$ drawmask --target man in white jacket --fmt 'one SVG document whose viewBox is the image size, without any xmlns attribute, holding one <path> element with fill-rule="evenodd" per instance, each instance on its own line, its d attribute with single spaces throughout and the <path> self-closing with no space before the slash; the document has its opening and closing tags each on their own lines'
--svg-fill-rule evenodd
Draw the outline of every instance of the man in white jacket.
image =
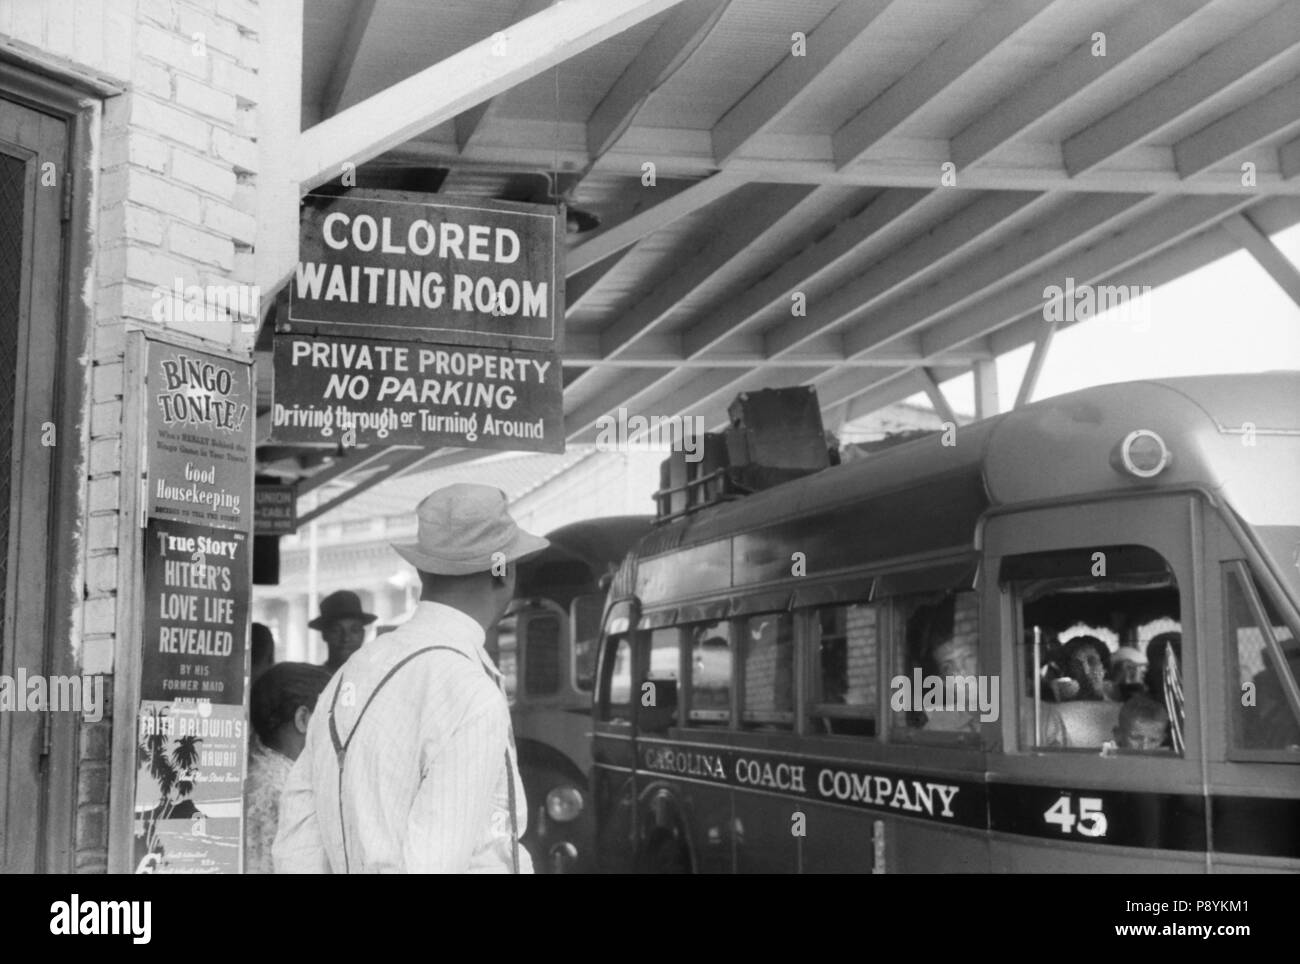
<svg viewBox="0 0 1300 964">
<path fill-rule="evenodd" d="M 393 548 L 419 571 L 424 590 L 414 616 L 395 631 L 372 639 L 346 662 L 321 695 L 307 731 L 306 746 L 294 766 L 284 792 L 273 860 L 278 873 L 415 872 L 532 872 L 527 852 L 517 842 L 527 823 L 527 806 L 516 762 L 508 708 L 499 673 L 482 646 L 486 631 L 495 625 L 514 595 L 515 563 L 546 548 L 546 540 L 520 530 L 508 513 L 506 497 L 498 488 L 459 483 L 436 491 L 419 504 L 418 542 Z"/>
</svg>

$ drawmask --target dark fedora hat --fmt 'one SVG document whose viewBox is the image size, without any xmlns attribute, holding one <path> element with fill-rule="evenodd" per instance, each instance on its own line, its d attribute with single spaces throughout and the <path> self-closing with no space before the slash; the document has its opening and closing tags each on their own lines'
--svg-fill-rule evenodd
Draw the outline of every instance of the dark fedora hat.
<svg viewBox="0 0 1300 964">
<path fill-rule="evenodd" d="M 308 623 L 308 629 L 319 630 L 342 618 L 356 618 L 361 620 L 364 626 L 374 622 L 378 617 L 374 614 L 362 611 L 359 597 L 356 593 L 341 589 L 321 599 L 319 615 Z"/>
</svg>

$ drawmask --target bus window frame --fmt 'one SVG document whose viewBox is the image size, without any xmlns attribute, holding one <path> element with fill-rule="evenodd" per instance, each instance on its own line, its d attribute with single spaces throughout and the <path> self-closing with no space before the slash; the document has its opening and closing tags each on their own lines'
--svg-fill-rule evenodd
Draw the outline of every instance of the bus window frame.
<svg viewBox="0 0 1300 964">
<path fill-rule="evenodd" d="M 879 696 L 882 714 L 877 729 L 883 742 L 895 745 L 983 751 L 985 724 L 982 720 L 976 732 L 930 731 L 901 724 L 891 705 L 892 680 L 901 677 L 910 678 L 910 671 L 898 661 L 905 658 L 906 620 L 899 617 L 900 600 L 944 593 L 972 592 L 977 609 L 977 675 L 986 674 L 986 635 L 983 597 L 979 583 L 982 568 L 965 563 L 941 562 L 922 569 L 892 574 L 877 581 L 877 588 L 883 591 L 871 600 L 882 607 L 878 616 L 884 628 L 877 631 L 886 640 L 880 662 L 885 669 Z M 901 640 L 895 633 L 904 634 Z"/>
<path fill-rule="evenodd" d="M 630 626 L 626 631 L 605 635 L 599 656 L 595 686 L 595 700 L 593 722 L 597 725 L 631 729 L 634 724 L 637 674 L 637 651 L 636 630 Z M 615 665 L 614 655 L 625 640 L 629 648 L 629 676 L 630 680 L 627 719 L 615 718 L 610 715 L 610 710 L 611 704 L 612 677 Z"/>
<path fill-rule="evenodd" d="M 804 729 L 806 697 L 804 690 L 804 675 L 800 650 L 799 613 L 787 609 L 764 608 L 731 617 L 733 636 L 737 641 L 732 664 L 733 688 L 733 722 L 730 728 L 739 732 L 780 734 L 792 736 L 806 736 Z M 749 721 L 744 718 L 745 706 L 744 675 L 749 653 L 746 625 L 750 620 L 766 616 L 785 617 L 790 618 L 791 672 L 791 712 L 774 714 L 781 719 Z"/>
<path fill-rule="evenodd" d="M 1182 487 L 1132 492 L 989 511 L 982 526 L 983 570 L 992 576 L 984 580 L 983 601 L 990 618 L 982 631 L 996 634 L 997 664 L 1015 674 L 1010 685 L 1001 685 L 1002 705 L 999 720 L 1000 748 L 990 756 L 989 768 L 1000 777 L 1037 779 L 1050 775 L 1056 780 L 1067 766 L 1070 781 L 1131 779 L 1135 785 L 1185 787 L 1200 794 L 1202 761 L 1208 751 L 1203 727 L 1211 708 L 1205 704 L 1207 625 L 1196 607 L 1209 605 L 1203 556 L 1199 548 L 1204 492 Z M 1090 748 L 1037 750 L 1021 744 L 1019 720 L 1021 673 L 1025 672 L 1019 610 L 1008 587 L 1003 587 L 997 577 L 1003 558 L 1036 552 L 1065 551 L 1126 544 L 1142 545 L 1157 552 L 1171 568 L 1179 594 L 1179 623 L 1183 636 L 1184 754 L 1119 754 L 1104 757 Z M 1100 504 L 1114 509 L 1103 514 L 1089 511 Z"/>
<path fill-rule="evenodd" d="M 682 623 L 678 626 L 682 633 L 682 675 L 679 690 L 679 703 L 683 709 L 680 715 L 680 726 L 687 728 L 700 728 L 702 732 L 728 732 L 734 730 L 737 718 L 736 713 L 737 692 L 736 685 L 737 654 L 736 649 L 737 619 L 724 616 L 712 619 L 700 619 Z M 728 701 L 727 718 L 695 718 L 692 714 L 696 712 L 724 712 L 720 711 L 698 711 L 694 708 L 695 694 L 695 678 L 692 654 L 694 643 L 695 626 L 725 624 L 728 632 L 729 667 L 728 680 Z"/>
<path fill-rule="evenodd" d="M 1300 684 L 1287 669 L 1288 664 L 1263 603 L 1265 588 L 1260 586 L 1249 564 L 1243 560 L 1225 560 L 1220 565 L 1221 620 L 1224 655 L 1227 665 L 1225 681 L 1228 685 L 1227 705 L 1233 709 L 1226 713 L 1227 727 L 1226 759 L 1230 762 L 1300 764 L 1300 753 L 1274 748 L 1249 748 L 1242 745 L 1239 718 L 1236 711 L 1241 699 L 1239 653 L 1236 641 L 1231 635 L 1230 583 L 1234 575 L 1238 579 L 1245 594 L 1245 602 L 1260 626 L 1267 655 L 1282 669 L 1282 688 L 1293 715 L 1300 721 Z M 1273 601 L 1275 611 L 1285 612 L 1284 608 Z"/>
<path fill-rule="evenodd" d="M 576 611 L 580 601 L 585 599 L 596 598 L 601 600 L 602 618 L 598 620 L 595 638 L 591 642 L 596 648 L 597 661 L 599 657 L 599 650 L 604 624 L 604 612 L 607 593 L 597 592 L 576 595 L 571 601 L 567 615 L 568 621 L 566 625 L 568 632 L 567 645 L 568 649 L 567 672 L 570 687 L 575 693 L 586 695 L 593 693 L 596 687 L 596 667 L 593 666 L 591 687 L 585 688 L 579 684 L 579 677 L 577 671 L 577 649 L 576 628 L 577 624 Z"/>
<path fill-rule="evenodd" d="M 806 597 L 809 601 L 795 609 L 796 628 L 796 658 L 802 665 L 806 691 L 800 694 L 806 705 L 799 715 L 798 735 L 802 737 L 841 739 L 856 742 L 880 743 L 883 739 L 882 713 L 882 667 L 886 662 L 880 651 L 881 628 L 887 621 L 881 599 L 871 599 L 871 588 L 876 583 L 874 577 L 865 583 L 866 592 L 845 599 L 829 595 L 825 599 Z M 821 677 L 818 619 L 821 610 L 836 608 L 846 609 L 853 606 L 870 606 L 876 610 L 876 705 L 821 703 L 813 701 L 813 691 Z M 813 721 L 834 719 L 872 720 L 875 731 L 872 735 L 824 733 L 812 732 Z M 887 699 L 883 704 L 887 708 Z"/>
</svg>

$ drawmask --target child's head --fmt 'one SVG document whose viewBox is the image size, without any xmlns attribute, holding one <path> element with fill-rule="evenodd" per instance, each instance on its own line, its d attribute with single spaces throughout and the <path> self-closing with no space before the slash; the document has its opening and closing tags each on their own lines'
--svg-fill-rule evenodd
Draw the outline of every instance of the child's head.
<svg viewBox="0 0 1300 964">
<path fill-rule="evenodd" d="M 1128 699 L 1120 709 L 1118 724 L 1113 731 L 1117 744 L 1121 748 L 1137 750 L 1153 750 L 1161 748 L 1167 738 L 1169 726 L 1169 716 L 1164 706 L 1144 694 L 1137 694 Z"/>
</svg>

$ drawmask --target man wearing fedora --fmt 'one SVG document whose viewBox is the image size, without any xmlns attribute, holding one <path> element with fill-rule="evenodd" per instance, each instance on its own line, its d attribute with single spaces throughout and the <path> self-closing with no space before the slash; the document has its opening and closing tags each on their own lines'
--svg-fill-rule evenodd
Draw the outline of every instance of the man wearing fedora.
<svg viewBox="0 0 1300 964">
<path fill-rule="evenodd" d="M 527 821 L 527 807 L 515 757 L 508 707 L 500 675 L 483 646 L 486 632 L 495 626 L 514 594 L 515 563 L 544 549 L 548 541 L 520 530 L 508 513 L 505 493 L 486 485 L 456 484 L 435 491 L 418 505 L 418 541 L 392 547 L 419 571 L 423 592 L 415 613 L 404 625 L 365 644 L 326 687 L 309 722 L 305 746 L 287 780 L 273 854 L 277 873 L 438 872 L 532 872 L 528 854 L 518 843 Z"/>
<path fill-rule="evenodd" d="M 327 646 L 328 657 L 323 666 L 333 674 L 362 646 L 365 638 L 365 627 L 377 619 L 376 615 L 363 612 L 358 594 L 341 589 L 323 598 L 320 604 L 320 614 L 308 623 L 308 629 L 319 630 Z"/>
</svg>

